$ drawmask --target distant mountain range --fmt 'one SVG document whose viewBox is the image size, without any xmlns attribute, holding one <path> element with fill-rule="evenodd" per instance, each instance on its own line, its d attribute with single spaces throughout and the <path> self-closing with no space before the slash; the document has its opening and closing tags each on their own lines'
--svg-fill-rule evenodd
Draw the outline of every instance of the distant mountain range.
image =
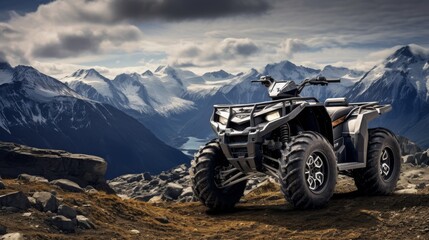
<svg viewBox="0 0 429 240">
<path fill-rule="evenodd" d="M 193 72 L 169 66 L 160 66 L 155 71 L 145 70 L 140 73 L 121 74 L 110 80 L 93 69 L 81 69 L 58 81 L 41 73 L 30 67 L 20 66 L 13 68 L 6 63 L 0 64 L 0 140 L 13 141 L 39 147 L 61 148 L 65 150 L 99 155 L 107 159 L 115 172 L 158 171 L 188 160 L 178 151 L 161 142 L 158 138 L 170 145 L 179 148 L 188 140 L 198 143 L 195 139 L 206 139 L 213 136 L 209 121 L 214 104 L 245 103 L 269 100 L 266 89 L 259 84 L 250 84 L 251 80 L 257 79 L 262 75 L 270 75 L 278 80 L 291 80 L 300 81 L 306 78 L 322 75 L 331 78 L 341 78 L 343 82 L 325 87 L 311 86 L 303 91 L 303 96 L 314 96 L 323 102 L 326 98 L 346 96 L 351 101 L 378 101 L 392 104 L 393 111 L 383 116 L 371 125 L 388 127 L 396 133 L 409 138 L 423 147 L 429 147 L 428 127 L 429 121 L 429 50 L 415 45 L 408 45 L 395 51 L 381 63 L 367 72 L 361 72 L 342 67 L 326 66 L 322 69 L 315 69 L 296 65 L 288 61 L 270 64 L 260 71 L 253 69 L 243 73 L 232 74 L 222 70 L 198 75 Z"/>
<path fill-rule="evenodd" d="M 88 96 L 97 98 L 97 102 L 79 94 L 62 82 L 41 73 L 32 67 L 22 66 L 12 67 L 6 63 L 0 63 L 0 139 L 42 148 L 62 149 L 73 152 L 97 155 L 106 159 L 108 163 L 107 177 L 113 177 L 127 173 L 134 172 L 150 171 L 155 173 L 189 161 L 187 157 L 179 151 L 167 145 L 161 141 L 141 123 L 116 108 L 102 102 L 108 102 L 110 98 L 105 98 L 97 91 L 110 91 L 112 98 L 119 99 L 124 96 L 119 92 L 114 92 L 116 88 L 112 87 L 109 80 L 105 79 L 104 85 L 100 84 L 87 92 Z M 87 72 L 86 78 L 99 76 L 94 72 Z M 70 85 L 79 90 L 84 89 L 82 84 Z M 109 103 L 114 105 L 114 101 Z"/>
<path fill-rule="evenodd" d="M 306 88 L 301 95 L 314 96 L 322 101 L 330 97 L 346 96 L 352 101 L 379 101 L 383 103 L 392 103 L 394 111 L 373 123 L 389 127 L 399 134 L 409 137 L 425 147 L 429 146 L 429 138 L 421 131 L 428 120 L 427 100 L 428 72 L 428 50 L 415 45 L 405 46 L 394 52 L 383 62 L 368 72 L 363 72 L 341 67 L 327 66 L 320 70 L 296 65 L 288 61 L 269 64 L 260 72 L 254 69 L 235 75 L 222 70 L 206 73 L 200 76 L 192 72 L 168 66 L 160 66 L 154 72 L 148 71 L 142 73 L 122 74 L 110 81 L 92 69 L 88 70 L 80 70 L 61 80 L 82 95 L 94 100 L 109 103 L 132 116 L 150 128 L 160 138 L 169 144 L 178 147 L 185 141 L 186 137 L 209 138 L 212 133 L 208 121 L 211 114 L 213 104 L 230 103 L 245 103 L 269 100 L 266 94 L 266 89 L 256 84 L 251 84 L 250 80 L 256 79 L 262 75 L 269 75 L 279 80 L 291 80 L 300 81 L 306 78 L 322 75 L 331 78 L 342 78 L 341 84 L 333 84 L 327 87 L 313 86 Z M 94 81 L 95 75 L 98 81 Z"/>
</svg>

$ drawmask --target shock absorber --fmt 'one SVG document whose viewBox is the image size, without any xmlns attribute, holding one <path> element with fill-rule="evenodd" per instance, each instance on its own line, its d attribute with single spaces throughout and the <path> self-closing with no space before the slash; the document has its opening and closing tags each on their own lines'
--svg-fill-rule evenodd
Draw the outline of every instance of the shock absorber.
<svg viewBox="0 0 429 240">
<path fill-rule="evenodd" d="M 280 138 L 282 143 L 285 144 L 289 142 L 290 138 L 290 131 L 288 123 L 285 124 L 280 127 Z"/>
</svg>

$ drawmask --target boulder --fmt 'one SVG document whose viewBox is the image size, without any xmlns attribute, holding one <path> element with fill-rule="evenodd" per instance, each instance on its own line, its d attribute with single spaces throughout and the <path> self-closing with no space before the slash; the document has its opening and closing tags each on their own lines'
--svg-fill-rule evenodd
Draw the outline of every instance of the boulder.
<svg viewBox="0 0 429 240">
<path fill-rule="evenodd" d="M 79 179 L 88 184 L 96 184 L 105 182 L 105 175 L 107 167 L 107 163 L 102 158 L 94 156 L 81 154 L 74 154 L 60 150 L 40 149 L 12 143 L 0 142 L 0 175 L 11 178 L 15 178 L 24 173 L 36 176 L 42 176 L 48 180 L 52 180 L 61 178 L 72 179 Z"/>
<path fill-rule="evenodd" d="M 14 192 L 6 194 L 0 196 L 0 207 L 11 207 L 19 209 L 24 210 L 28 209 L 30 207 L 30 203 L 27 197 L 24 193 L 19 191 L 20 192 Z"/>
<path fill-rule="evenodd" d="M 0 237 L 0 240 L 24 240 L 24 238 L 23 234 L 22 234 L 18 232 L 14 233 L 12 233 L 6 234 Z"/>
<path fill-rule="evenodd" d="M 76 213 L 75 209 L 72 208 L 66 205 L 62 204 L 58 207 L 58 214 L 66 217 L 72 219 L 76 218 L 77 213 Z"/>
<path fill-rule="evenodd" d="M 421 157 L 420 158 L 419 164 L 421 165 L 424 164 L 429 165 L 429 149 L 423 152 L 422 153 Z"/>
<path fill-rule="evenodd" d="M 152 177 L 148 172 L 144 172 L 146 173 L 143 173 L 143 177 L 145 181 L 151 181 L 152 179 Z"/>
<path fill-rule="evenodd" d="M 152 198 L 155 196 L 159 195 L 160 194 L 152 193 L 145 193 L 141 195 L 139 195 L 137 196 L 133 198 L 133 199 L 141 201 L 147 202 Z"/>
<path fill-rule="evenodd" d="M 58 208 L 58 201 L 57 199 L 52 193 L 48 192 L 35 192 L 33 195 L 33 197 L 36 201 L 36 208 L 41 211 L 45 212 L 49 211 L 52 212 L 56 212 Z"/>
<path fill-rule="evenodd" d="M 86 217 L 82 215 L 77 215 L 76 217 L 77 223 L 79 228 L 86 229 L 95 229 L 95 225 Z"/>
<path fill-rule="evenodd" d="M 133 182 L 137 182 L 143 179 L 143 175 L 141 174 L 136 174 L 131 177 L 127 179 L 127 181 L 128 183 Z"/>
<path fill-rule="evenodd" d="M 193 187 L 186 187 L 188 188 L 184 188 L 183 192 L 181 193 L 180 198 L 192 197 L 194 194 L 192 188 Z"/>
<path fill-rule="evenodd" d="M 73 221 L 73 220 L 61 215 L 57 215 L 48 219 L 48 223 L 52 224 L 51 225 L 64 232 L 75 232 L 76 228 L 76 221 Z"/>
<path fill-rule="evenodd" d="M 35 176 L 27 174 L 23 173 L 25 174 L 22 174 L 18 175 L 18 180 L 21 180 L 27 182 L 41 182 L 48 183 L 48 180 L 46 178 L 38 176 Z"/>
<path fill-rule="evenodd" d="M 70 180 L 66 179 L 57 179 L 50 182 L 50 183 L 59 187 L 65 191 L 74 192 L 83 192 L 84 190 L 76 183 Z"/>
<path fill-rule="evenodd" d="M 414 155 L 406 155 L 404 156 L 403 157 L 403 162 L 406 163 L 416 165 L 416 163 L 417 165 L 416 160 Z"/>
<path fill-rule="evenodd" d="M 397 136 L 397 137 L 400 147 L 402 155 L 413 155 L 417 153 L 422 151 L 419 146 L 405 137 L 399 136 Z"/>
<path fill-rule="evenodd" d="M 174 200 L 178 199 L 178 198 L 181 194 L 183 190 L 183 186 L 182 186 L 178 184 L 172 183 L 168 183 L 166 188 L 163 193 L 163 197 L 168 200 Z"/>
</svg>

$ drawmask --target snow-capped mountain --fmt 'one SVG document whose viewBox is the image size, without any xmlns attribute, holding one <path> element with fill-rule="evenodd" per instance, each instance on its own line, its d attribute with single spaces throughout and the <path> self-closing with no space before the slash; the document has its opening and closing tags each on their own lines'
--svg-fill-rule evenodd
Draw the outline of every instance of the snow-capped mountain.
<svg viewBox="0 0 429 240">
<path fill-rule="evenodd" d="M 233 77 L 235 76 L 223 70 L 218 70 L 220 71 L 208 72 L 203 74 L 202 77 L 204 80 L 209 81 L 221 80 L 228 79 Z"/>
<path fill-rule="evenodd" d="M 391 103 L 393 108 L 391 112 L 381 117 L 376 124 L 388 127 L 397 133 L 407 137 L 424 147 L 429 146 L 429 132 L 427 127 L 429 122 L 429 50 L 416 45 L 410 45 L 401 48 L 396 51 L 380 64 L 374 67 L 364 75 L 362 79 L 354 85 L 347 95 L 351 101 L 370 101 L 374 100 L 386 103 Z"/>
<path fill-rule="evenodd" d="M 259 78 L 262 74 L 254 69 L 235 75 L 228 73 L 223 70 L 206 73 L 200 76 L 190 71 L 186 71 L 169 66 L 160 66 L 153 72 L 148 70 L 143 73 L 121 74 L 117 76 L 111 81 L 97 73 L 98 79 L 110 82 L 109 86 L 113 85 L 116 89 L 110 91 L 122 93 L 127 99 L 120 104 L 111 104 L 142 122 L 152 130 L 164 141 L 175 146 L 180 146 L 184 137 L 207 138 L 213 134 L 208 122 L 214 104 L 248 103 L 269 100 L 266 89 L 259 84 L 251 83 L 251 81 Z M 269 64 L 265 67 L 263 74 L 270 75 L 279 80 L 293 80 L 300 81 L 306 78 L 313 77 L 325 72 L 331 77 L 345 77 L 350 81 L 355 81 L 356 73 L 348 69 L 327 66 L 323 71 L 295 65 L 287 60 L 279 63 Z M 86 75 L 82 75 L 80 84 L 76 77 L 63 79 L 77 92 L 94 100 L 110 104 L 115 101 L 107 99 L 97 98 L 97 94 L 89 95 L 85 89 L 76 87 L 87 82 Z M 318 87 L 303 93 L 322 97 L 321 101 L 334 94 L 336 87 L 322 88 Z M 346 83 L 340 93 L 344 93 L 344 88 L 352 87 Z M 98 95 L 105 95 L 102 88 Z M 71 75 L 80 75 L 81 70 Z M 96 70 L 86 70 L 86 72 Z"/>
<path fill-rule="evenodd" d="M 187 157 L 177 150 L 164 144 L 139 122 L 121 111 L 110 105 L 91 100 L 79 94 L 60 81 L 43 74 L 31 67 L 23 66 L 12 67 L 6 63 L 0 63 L 0 141 L 10 141 L 37 147 L 46 148 L 62 149 L 73 152 L 98 155 L 106 159 L 109 164 L 107 176 L 112 177 L 127 173 L 147 171 L 158 172 L 188 161 Z M 88 72 L 85 75 L 96 76 L 94 73 Z M 101 87 L 91 81 L 97 87 Z M 107 90 L 103 87 L 98 89 Z M 93 97 L 98 95 L 87 95 Z"/>
<path fill-rule="evenodd" d="M 413 136 L 424 135 L 419 129 L 423 129 L 427 111 L 426 107 L 428 100 L 428 50 L 414 45 L 410 45 L 395 52 L 382 63 L 366 73 L 341 67 L 337 67 L 329 65 L 320 70 L 296 65 L 288 61 L 269 64 L 260 72 L 254 69 L 235 75 L 226 72 L 222 70 L 206 73 L 200 76 L 194 73 L 169 66 L 160 66 L 153 72 L 148 70 L 142 73 L 124 74 L 119 75 L 110 83 L 121 93 L 126 97 L 125 104 L 118 107 L 143 123 L 156 133 L 161 139 L 175 146 L 180 146 L 184 137 L 208 138 L 212 133 L 208 123 L 212 110 L 212 104 L 249 103 L 269 100 L 265 88 L 258 84 L 251 84 L 250 80 L 258 79 L 262 75 L 270 75 L 277 80 L 294 80 L 298 83 L 305 79 L 321 75 L 330 78 L 341 78 L 341 83 L 332 84 L 328 86 L 309 86 L 302 92 L 302 96 L 314 96 L 323 102 L 326 98 L 347 96 L 352 101 L 370 101 L 392 102 L 394 109 L 394 114 L 406 115 L 405 112 L 409 112 L 408 120 L 401 119 L 393 120 L 387 119 L 388 114 L 382 120 L 386 127 L 390 127 L 396 132 L 417 140 L 422 139 L 421 145 L 429 145 L 429 139 Z M 82 94 L 92 99 L 98 100 L 86 94 Z M 80 89 L 73 87 L 77 92 L 81 93 Z M 102 102 L 110 103 L 99 99 Z"/>
<path fill-rule="evenodd" d="M 79 69 L 71 75 L 64 78 L 61 80 L 64 82 L 71 88 L 77 92 L 81 95 L 93 100 L 98 101 L 103 103 L 107 103 L 115 107 L 120 109 L 129 105 L 128 99 L 126 97 L 122 92 L 117 90 L 111 81 L 103 76 L 94 69 Z"/>
</svg>

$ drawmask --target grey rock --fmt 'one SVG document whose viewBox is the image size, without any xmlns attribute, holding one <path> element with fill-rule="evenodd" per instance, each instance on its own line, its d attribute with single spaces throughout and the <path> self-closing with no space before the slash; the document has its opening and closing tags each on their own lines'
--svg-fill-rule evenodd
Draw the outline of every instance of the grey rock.
<svg viewBox="0 0 429 240">
<path fill-rule="evenodd" d="M 156 186 L 159 185 L 160 181 L 159 179 L 154 179 L 150 181 L 148 185 L 154 187 L 152 186 Z"/>
<path fill-rule="evenodd" d="M 27 174 L 22 174 L 18 175 L 18 180 L 21 180 L 27 182 L 41 182 L 48 183 L 48 180 L 46 178 L 38 176 L 35 176 Z"/>
<path fill-rule="evenodd" d="M 135 175 L 134 175 L 127 180 L 128 183 L 135 182 L 137 182 L 143 179 L 143 175 L 141 174 L 137 174 Z"/>
<path fill-rule="evenodd" d="M 87 186 L 86 186 L 84 190 L 85 192 L 90 194 L 94 194 L 98 193 L 98 190 L 97 190 L 91 186 L 89 185 Z"/>
<path fill-rule="evenodd" d="M 169 180 L 170 178 L 170 176 L 164 172 L 162 172 L 158 177 L 159 179 L 164 180 Z"/>
<path fill-rule="evenodd" d="M 183 192 L 181 193 L 180 198 L 192 197 L 194 195 L 193 192 L 192 187 L 186 187 L 188 188 L 184 188 Z"/>
<path fill-rule="evenodd" d="M 35 207 L 37 203 L 36 199 L 32 197 L 27 197 L 27 198 L 29 201 L 31 205 Z"/>
<path fill-rule="evenodd" d="M 162 196 L 168 200 L 176 200 L 181 194 L 183 190 L 183 186 L 182 186 L 178 184 L 172 183 L 168 183 L 166 188 Z"/>
<path fill-rule="evenodd" d="M 420 152 L 422 151 L 418 145 L 406 138 L 401 136 L 397 136 L 398 141 L 401 149 L 401 153 L 404 155 L 413 155 L 418 152 Z"/>
<path fill-rule="evenodd" d="M 0 142 L 0 174 L 7 177 L 16 178 L 23 173 L 36 176 L 42 176 L 47 179 L 50 180 L 61 178 L 73 179 L 74 178 L 79 179 L 88 184 L 96 184 L 105 182 L 105 175 L 107 168 L 107 164 L 102 158 L 94 156 L 81 154 L 73 154 L 60 150 L 40 149 L 12 143 Z"/>
<path fill-rule="evenodd" d="M 57 186 L 66 191 L 73 192 L 83 192 L 84 190 L 76 183 L 70 180 L 66 179 L 57 179 L 50 182 L 50 183 Z"/>
<path fill-rule="evenodd" d="M 20 192 L 14 192 L 6 194 L 0 196 L 0 206 L 3 207 L 13 207 L 18 209 L 25 210 L 29 208 L 30 207 L 30 203 L 27 197 L 24 193 L 19 191 Z"/>
<path fill-rule="evenodd" d="M 1 180 L 0 183 L 0 190 L 3 189 L 5 189 L 5 186 L 3 182 Z"/>
<path fill-rule="evenodd" d="M 22 216 L 25 217 L 29 217 L 33 214 L 30 212 L 25 212 L 27 213 L 23 213 Z"/>
<path fill-rule="evenodd" d="M 58 208 L 58 201 L 57 199 L 52 193 L 48 192 L 37 192 L 33 194 L 33 198 L 36 199 L 36 208 L 41 211 L 45 212 L 49 211 L 52 212 L 56 212 Z"/>
<path fill-rule="evenodd" d="M 76 212 L 74 209 L 66 205 L 62 204 L 58 207 L 58 214 L 66 217 L 72 219 L 76 218 L 77 213 Z"/>
<path fill-rule="evenodd" d="M 0 235 L 6 234 L 7 232 L 7 228 L 5 226 L 1 225 L 0 226 Z"/>
<path fill-rule="evenodd" d="M 167 217 L 156 217 L 155 220 L 159 221 L 161 223 L 165 224 L 169 223 L 169 221 Z"/>
<path fill-rule="evenodd" d="M 57 215 L 48 219 L 48 221 L 51 225 L 64 232 L 75 232 L 76 228 L 76 221 L 73 221 L 73 220 L 61 215 Z"/>
<path fill-rule="evenodd" d="M 143 177 L 145 181 L 151 181 L 152 179 L 152 177 L 148 172 L 144 172 L 146 173 L 143 173 Z"/>
<path fill-rule="evenodd" d="M 86 217 L 82 215 L 77 215 L 76 217 L 78 225 L 79 228 L 86 229 L 95 229 L 95 225 Z"/>
<path fill-rule="evenodd" d="M 423 154 L 421 155 L 419 164 L 424 164 L 428 165 L 429 163 L 429 149 L 427 150 L 421 153 Z"/>
<path fill-rule="evenodd" d="M 155 193 L 144 193 L 146 194 L 139 195 L 133 198 L 133 199 L 141 201 L 147 202 L 152 198 L 155 196 L 159 195 Z"/>
<path fill-rule="evenodd" d="M 416 162 L 415 156 L 413 155 L 405 155 L 407 156 L 403 156 L 403 162 L 406 163 L 412 164 L 414 165 L 418 164 Z"/>
<path fill-rule="evenodd" d="M 416 185 L 416 189 L 424 189 L 426 186 L 426 184 L 424 183 L 420 183 Z"/>
<path fill-rule="evenodd" d="M 24 240 L 24 237 L 22 233 L 16 232 L 17 233 L 12 233 L 6 234 L 0 237 L 0 240 Z"/>
</svg>

